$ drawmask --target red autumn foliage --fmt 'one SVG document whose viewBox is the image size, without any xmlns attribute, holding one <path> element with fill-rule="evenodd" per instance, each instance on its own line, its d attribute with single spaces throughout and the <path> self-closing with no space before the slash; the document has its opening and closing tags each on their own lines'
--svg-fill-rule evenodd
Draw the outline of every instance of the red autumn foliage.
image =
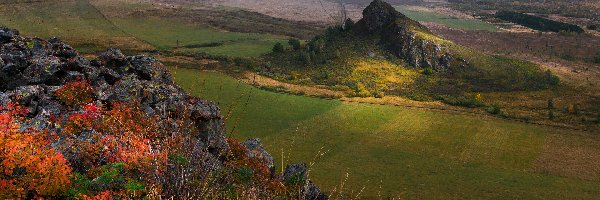
<svg viewBox="0 0 600 200">
<path fill-rule="evenodd" d="M 103 110 L 94 104 L 89 104 L 84 107 L 83 113 L 76 113 L 69 116 L 64 127 L 66 133 L 75 135 L 79 135 L 84 131 L 93 131 L 94 134 L 90 136 L 95 142 L 90 142 L 72 139 L 72 138 L 66 140 L 73 145 L 69 145 L 79 150 L 80 161 L 85 167 L 90 169 L 98 167 L 104 163 L 108 162 L 112 163 L 119 162 L 125 163 L 127 167 L 134 168 L 139 167 L 143 168 L 148 166 L 159 158 L 157 153 L 152 152 L 152 146 L 151 142 L 157 138 L 158 120 L 156 117 L 150 117 L 138 108 L 128 106 L 122 103 L 114 103 L 111 109 L 107 110 Z"/>
<path fill-rule="evenodd" d="M 252 169 L 253 172 L 252 177 L 252 185 L 258 185 L 264 187 L 268 191 L 274 193 L 274 195 L 280 195 L 285 194 L 286 188 L 284 184 L 279 180 L 271 176 L 271 171 L 264 160 L 257 157 L 252 157 L 252 158 L 247 155 L 247 148 L 240 143 L 237 139 L 233 138 L 226 138 L 230 148 L 228 156 L 228 160 L 225 164 L 233 169 L 237 170 L 243 168 L 248 169 Z M 243 190 L 238 192 L 243 193 Z M 237 189 L 243 189 L 242 187 Z"/>
<path fill-rule="evenodd" d="M 197 192 L 208 183 L 222 183 L 224 188 L 229 184 L 234 184 L 236 193 L 246 197 L 256 196 L 252 191 L 272 197 L 279 196 L 291 196 L 286 186 L 278 179 L 272 176 L 271 171 L 262 159 L 248 157 L 246 148 L 233 138 L 227 139 L 231 150 L 226 156 L 225 168 L 228 173 L 213 180 L 201 180 L 211 176 L 194 165 L 189 165 L 188 160 L 197 155 L 193 152 L 196 131 L 193 123 L 185 119 L 161 119 L 157 116 L 149 116 L 138 107 L 121 103 L 113 103 L 104 107 L 93 103 L 79 105 L 78 111 L 59 119 L 53 117 L 50 121 L 65 130 L 59 134 L 61 145 L 59 150 L 65 153 L 72 163 L 68 163 L 64 156 L 51 147 L 49 143 L 57 141 L 54 134 L 33 130 L 21 131 L 19 123 L 25 120 L 26 110 L 13 104 L 0 109 L 0 163 L 0 198 L 22 198 L 32 194 L 36 197 L 65 197 L 66 190 L 81 186 L 80 182 L 71 184 L 69 180 L 82 181 L 74 178 L 82 176 L 91 181 L 106 174 L 105 168 L 114 163 L 122 163 L 124 169 L 110 176 L 117 181 L 105 180 L 112 187 L 75 193 L 71 198 L 88 199 L 111 199 L 115 197 L 132 197 L 122 181 L 135 180 L 142 184 L 142 191 L 152 187 L 158 196 L 163 192 L 170 194 L 184 194 L 192 190 Z M 195 197 L 222 197 L 218 189 Z M 238 173 L 245 173 L 251 170 L 250 177 L 239 178 Z M 174 183 L 184 183 L 185 187 L 169 187 Z M 149 190 L 132 193 L 139 195 L 149 194 Z M 75 170 L 79 176 L 71 174 Z"/>
<path fill-rule="evenodd" d="M 46 132 L 32 130 L 20 131 L 20 126 L 19 121 L 23 120 L 22 116 L 26 113 L 26 110 L 15 104 L 10 104 L 5 107 L 0 107 L 0 198 L 24 198 L 28 193 L 32 193 L 36 196 L 53 196 L 64 192 L 69 184 L 69 176 L 72 171 L 63 155 L 59 153 L 50 147 Z"/>
<path fill-rule="evenodd" d="M 92 86 L 86 81 L 74 81 L 76 82 L 71 82 L 64 85 L 58 90 L 57 90 L 55 94 L 58 100 L 70 106 L 76 107 L 77 106 L 83 106 L 92 102 L 92 98 L 94 94 Z"/>
</svg>

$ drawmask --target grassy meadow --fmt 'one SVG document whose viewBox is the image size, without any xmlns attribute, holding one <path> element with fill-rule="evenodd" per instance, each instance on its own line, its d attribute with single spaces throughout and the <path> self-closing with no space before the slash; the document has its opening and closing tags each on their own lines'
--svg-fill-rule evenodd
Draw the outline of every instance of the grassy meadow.
<svg viewBox="0 0 600 200">
<path fill-rule="evenodd" d="M 160 50 L 168 50 L 177 53 L 189 54 L 200 53 L 205 53 L 213 55 L 219 55 L 239 57 L 256 57 L 271 51 L 274 43 L 287 41 L 284 37 L 264 34 L 252 33 L 242 33 L 221 31 L 201 25 L 197 25 L 174 20 L 155 18 L 143 19 L 131 18 L 129 19 L 115 19 L 113 21 L 119 28 L 141 40 L 145 41 Z"/>
<path fill-rule="evenodd" d="M 277 170 L 281 170 L 281 163 L 302 162 L 314 162 L 310 176 L 327 191 L 340 191 L 352 197 L 359 195 L 363 198 L 398 196 L 410 199 L 556 199 L 590 199 L 600 195 L 600 177 L 597 172 L 599 164 L 589 159 L 600 152 L 600 137 L 594 135 L 512 122 L 491 118 L 389 106 L 351 103 L 268 92 L 251 87 L 223 74 L 189 69 L 173 69 L 172 70 L 178 84 L 193 94 L 219 103 L 225 116 L 229 116 L 226 124 L 230 136 L 242 139 L 257 137 L 261 138 L 268 151 L 273 154 L 276 160 Z M 316 156 L 324 152 L 324 156 Z"/>
<path fill-rule="evenodd" d="M 274 43 L 286 41 L 286 37 L 260 33 L 244 33 L 232 32 L 216 29 L 201 23 L 194 23 L 191 19 L 181 18 L 162 18 L 122 14 L 118 15 L 108 14 L 113 12 L 128 13 L 137 11 L 155 9 L 151 4 L 119 2 L 107 4 L 103 1 L 94 2 L 99 5 L 91 4 L 89 0 L 56 1 L 51 0 L 38 2 L 13 4 L 0 4 L 0 25 L 20 30 L 23 35 L 45 38 L 58 37 L 64 40 L 85 54 L 91 54 L 102 51 L 110 47 L 120 48 L 127 52 L 141 52 L 157 50 L 186 54 L 206 53 L 212 55 L 220 55 L 236 57 L 255 57 L 271 51 Z M 204 13 L 195 13 L 199 16 Z M 179 48 L 176 47 L 179 40 Z"/>
<path fill-rule="evenodd" d="M 81 0 L 71 1 L 63 1 L 59 2 L 50 0 L 32 3 L 6 4 L 0 3 L 0 26 L 4 26 L 17 29 L 24 35 L 43 38 L 59 37 L 75 47 L 80 51 L 84 53 L 91 53 L 103 50 L 111 46 L 124 47 L 124 43 L 130 48 L 150 49 L 150 47 L 131 36 L 123 32 L 102 17 L 102 14 L 86 1 Z"/>
</svg>

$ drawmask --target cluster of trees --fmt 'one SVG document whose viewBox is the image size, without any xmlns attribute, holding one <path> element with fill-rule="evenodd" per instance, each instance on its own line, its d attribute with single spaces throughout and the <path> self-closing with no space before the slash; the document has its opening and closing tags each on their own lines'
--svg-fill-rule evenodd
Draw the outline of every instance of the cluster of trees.
<svg viewBox="0 0 600 200">
<path fill-rule="evenodd" d="M 316 36 L 312 39 L 304 44 L 299 40 L 294 38 L 289 39 L 288 42 L 290 49 L 286 49 L 282 43 L 276 43 L 273 47 L 272 52 L 279 53 L 288 51 L 292 51 L 296 53 L 296 60 L 305 66 L 310 65 L 316 64 L 320 64 L 325 62 L 331 58 L 339 57 L 339 52 L 335 51 L 328 51 L 327 48 L 332 41 L 344 36 L 353 28 L 355 23 L 351 19 L 347 19 L 341 27 L 332 27 L 328 28 L 325 34 Z"/>
<path fill-rule="evenodd" d="M 288 40 L 288 43 L 292 51 L 297 53 L 297 59 L 301 64 L 305 65 L 310 65 L 314 64 L 321 63 L 325 60 L 324 54 L 324 50 L 326 46 L 326 41 L 320 36 L 318 36 L 304 44 L 299 40 L 294 38 Z M 276 43 L 273 48 L 273 52 L 284 52 L 288 50 L 284 46 L 284 45 L 280 43 Z"/>
<path fill-rule="evenodd" d="M 529 28 L 536 30 L 543 31 L 555 32 L 559 32 L 563 31 L 568 32 L 583 33 L 584 31 L 582 28 L 576 25 L 560 22 L 540 17 L 526 14 L 509 11 L 498 11 L 495 16 L 500 19 L 522 25 Z"/>
</svg>

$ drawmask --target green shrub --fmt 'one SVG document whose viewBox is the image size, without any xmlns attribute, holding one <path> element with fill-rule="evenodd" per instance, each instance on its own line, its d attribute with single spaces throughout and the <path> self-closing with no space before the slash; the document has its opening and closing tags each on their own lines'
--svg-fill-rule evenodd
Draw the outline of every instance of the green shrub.
<svg viewBox="0 0 600 200">
<path fill-rule="evenodd" d="M 275 52 L 283 52 L 284 50 L 284 49 L 283 45 L 279 42 L 277 42 L 273 47 L 272 51 Z"/>
<path fill-rule="evenodd" d="M 483 106 L 483 104 L 479 98 L 478 100 L 478 95 L 474 95 L 476 96 L 438 96 L 437 99 L 439 99 L 443 102 L 447 104 L 457 106 L 474 108 Z"/>
<path fill-rule="evenodd" d="M 487 112 L 494 115 L 498 115 L 502 114 L 501 106 L 499 104 L 495 103 L 486 110 Z"/>
<path fill-rule="evenodd" d="M 428 67 L 422 70 L 424 71 L 422 73 L 426 75 L 432 75 L 433 73 L 433 69 Z"/>
<path fill-rule="evenodd" d="M 324 39 L 323 39 L 319 36 L 318 36 L 314 38 L 308 43 L 309 50 L 317 53 L 321 53 L 325 47 L 325 43 Z"/>
<path fill-rule="evenodd" d="M 549 110 L 548 116 L 550 120 L 551 120 L 555 119 L 555 115 L 553 111 L 554 110 Z"/>
<path fill-rule="evenodd" d="M 298 55 L 298 60 L 304 65 L 311 65 L 312 63 L 311 57 L 309 53 L 305 51 L 300 51 Z"/>
<path fill-rule="evenodd" d="M 548 98 L 547 107 L 549 109 L 554 109 L 554 102 L 552 98 L 550 98 L 549 100 Z"/>
<path fill-rule="evenodd" d="M 552 86 L 556 86 L 560 84 L 560 78 L 557 76 L 552 74 L 550 70 L 546 70 L 545 74 L 544 75 L 545 78 L 547 83 Z"/>
<path fill-rule="evenodd" d="M 237 180 L 242 183 L 247 183 L 251 181 L 254 174 L 254 170 L 250 168 L 242 167 L 237 171 L 237 172 L 235 175 Z"/>
<path fill-rule="evenodd" d="M 299 50 L 301 47 L 301 43 L 298 39 L 292 38 L 288 40 L 288 44 L 295 50 Z"/>
<path fill-rule="evenodd" d="M 137 193 L 145 191 L 145 185 L 141 182 L 134 180 L 128 180 L 128 181 L 125 185 L 125 190 L 129 193 Z"/>
<path fill-rule="evenodd" d="M 355 23 L 351 18 L 348 18 L 344 23 L 343 29 L 346 30 L 350 30 L 354 27 Z"/>
</svg>

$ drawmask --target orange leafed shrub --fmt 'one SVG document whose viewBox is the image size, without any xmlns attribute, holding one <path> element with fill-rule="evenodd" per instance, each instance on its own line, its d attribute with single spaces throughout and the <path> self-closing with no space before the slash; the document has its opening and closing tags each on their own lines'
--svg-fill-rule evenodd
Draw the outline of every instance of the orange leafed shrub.
<svg viewBox="0 0 600 200">
<path fill-rule="evenodd" d="M 271 172 L 265 161 L 257 157 L 250 158 L 246 153 L 248 151 L 246 147 L 242 145 L 239 141 L 234 138 L 226 138 L 230 148 L 228 156 L 228 160 L 226 163 L 226 165 L 234 169 L 250 169 L 253 171 L 252 176 L 252 181 L 255 186 L 259 186 L 263 187 L 276 195 L 280 195 L 286 193 L 286 189 L 283 183 L 279 180 L 271 177 Z M 242 187 L 237 189 L 243 189 Z M 244 193 L 241 190 L 240 193 Z"/>
<path fill-rule="evenodd" d="M 76 113 L 69 116 L 65 124 L 64 129 L 67 134 L 79 135 L 86 130 L 94 130 L 96 134 L 92 136 L 97 142 L 92 143 L 76 140 L 66 141 L 74 144 L 68 145 L 77 148 L 80 153 L 78 161 L 82 163 L 87 168 L 99 167 L 102 162 L 124 162 L 128 168 L 144 167 L 148 167 L 150 162 L 155 161 L 159 158 L 156 153 L 152 152 L 152 141 L 155 141 L 159 130 L 157 117 L 148 116 L 140 109 L 121 103 L 114 103 L 111 109 L 105 110 L 92 103 L 85 106 L 83 113 Z"/>
<path fill-rule="evenodd" d="M 155 140 L 158 134 L 158 119 L 155 117 L 149 117 L 142 111 L 136 108 L 131 107 L 121 103 L 116 103 L 110 111 L 103 112 L 102 120 L 97 125 L 96 129 L 106 135 L 100 142 L 104 145 L 103 154 L 107 157 L 110 162 L 121 162 L 138 167 L 145 166 L 158 156 L 151 152 L 151 140 Z"/>
<path fill-rule="evenodd" d="M 56 92 L 56 96 L 58 100 L 70 106 L 83 106 L 90 103 L 93 99 L 94 91 L 91 85 L 86 81 L 74 81 L 76 82 L 71 82 L 64 85 L 58 90 Z"/>
<path fill-rule="evenodd" d="M 69 184 L 69 178 L 72 171 L 63 155 L 51 148 L 47 139 L 48 134 L 44 132 L 29 130 L 23 132 L 19 131 L 20 128 L 19 121 L 25 110 L 16 105 L 12 104 L 5 107 L 0 107 L 0 198 L 23 198 L 27 193 L 31 193 L 41 196 L 52 196 L 57 195 L 64 191 Z"/>
</svg>

